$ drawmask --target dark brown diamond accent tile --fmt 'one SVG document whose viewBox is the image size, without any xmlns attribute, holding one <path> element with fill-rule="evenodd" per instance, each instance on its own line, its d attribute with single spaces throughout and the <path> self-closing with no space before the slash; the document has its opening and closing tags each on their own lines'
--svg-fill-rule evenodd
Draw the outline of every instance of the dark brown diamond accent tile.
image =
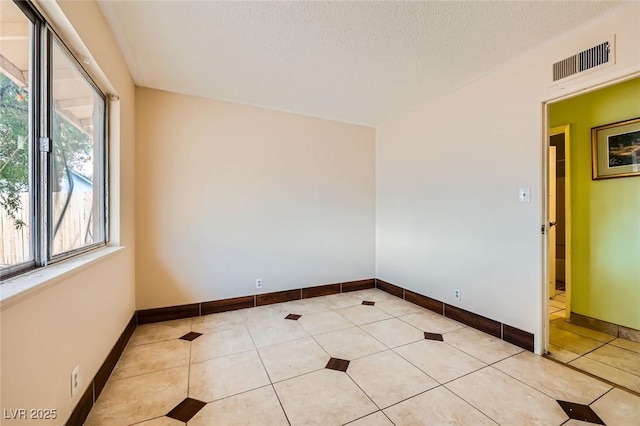
<svg viewBox="0 0 640 426">
<path fill-rule="evenodd" d="M 202 333 L 192 332 L 190 332 L 180 337 L 180 339 L 188 341 L 192 341 L 194 340 L 202 335 Z"/>
<path fill-rule="evenodd" d="M 346 372 L 350 361 L 348 360 L 340 359 L 331 357 L 325 368 L 343 372 Z"/>
<path fill-rule="evenodd" d="M 194 399 L 190 398 L 186 398 L 168 413 L 167 416 L 168 417 L 178 420 L 178 421 L 187 422 L 193 418 L 207 403 Z"/>
<path fill-rule="evenodd" d="M 364 301 L 363 300 L 362 305 L 373 306 L 375 305 L 375 302 L 371 301 Z"/>
<path fill-rule="evenodd" d="M 602 425 L 606 425 L 593 410 L 587 405 L 570 402 L 565 401 L 557 400 L 558 403 L 568 416 L 572 419 Z"/>
<path fill-rule="evenodd" d="M 424 332 L 424 338 L 428 340 L 444 341 L 443 340 L 443 338 L 442 334 Z"/>
<path fill-rule="evenodd" d="M 295 314 L 288 314 L 285 318 L 286 319 L 291 320 L 295 320 L 297 321 L 300 317 L 301 319 L 301 315 Z"/>
</svg>

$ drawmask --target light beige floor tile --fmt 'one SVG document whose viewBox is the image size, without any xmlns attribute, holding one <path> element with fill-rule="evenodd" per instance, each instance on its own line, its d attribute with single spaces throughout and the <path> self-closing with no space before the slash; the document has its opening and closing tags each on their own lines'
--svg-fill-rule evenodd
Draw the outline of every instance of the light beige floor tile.
<svg viewBox="0 0 640 426">
<path fill-rule="evenodd" d="M 549 312 L 565 311 L 566 313 L 566 309 L 565 307 L 561 307 L 553 306 L 550 304 L 548 306 Z"/>
<path fill-rule="evenodd" d="M 259 325 L 276 320 L 282 319 L 287 316 L 290 312 L 286 312 L 281 306 L 281 304 L 271 304 L 273 305 L 262 306 L 240 310 L 240 312 L 245 323 L 249 327 L 253 325 Z"/>
<path fill-rule="evenodd" d="M 362 301 L 369 301 L 378 302 L 384 300 L 390 300 L 397 299 L 397 297 L 390 294 L 381 290 L 375 289 L 367 289 L 347 293 L 354 297 L 358 298 Z"/>
<path fill-rule="evenodd" d="M 593 426 L 594 424 L 590 422 L 585 422 L 573 419 L 571 419 L 561 425 L 564 426 Z"/>
<path fill-rule="evenodd" d="M 553 300 L 560 301 L 558 302 L 566 303 L 566 297 L 564 293 L 556 293 L 556 294 L 553 298 Z"/>
<path fill-rule="evenodd" d="M 308 314 L 303 315 L 298 321 L 309 334 L 314 335 L 350 327 L 354 326 L 354 324 L 333 310 L 325 311 Z"/>
<path fill-rule="evenodd" d="M 136 346 L 127 346 L 112 373 L 110 380 L 116 380 L 124 378 L 180 366 L 189 364 L 190 342 L 183 340 L 175 339 L 166 341 Z"/>
<path fill-rule="evenodd" d="M 207 315 L 199 317 L 193 318 L 192 323 L 192 331 L 202 333 L 208 333 L 245 326 L 243 316 L 241 311 L 231 311 L 229 312 L 225 312 Z"/>
<path fill-rule="evenodd" d="M 602 342 L 609 342 L 615 339 L 615 337 L 608 334 L 587 328 L 575 325 L 568 322 L 564 319 L 557 319 L 550 322 L 550 326 L 559 328 L 563 330 L 567 331 Z"/>
<path fill-rule="evenodd" d="M 592 352 L 585 355 L 586 358 L 592 359 L 609 365 L 636 375 L 640 377 L 640 354 L 629 350 L 610 345 L 605 345 Z"/>
<path fill-rule="evenodd" d="M 135 424 L 135 426 L 184 426 L 184 422 L 179 421 L 165 416 L 162 416 L 154 419 Z"/>
<path fill-rule="evenodd" d="M 504 425 L 560 425 L 569 418 L 555 400 L 509 376 L 491 367 L 487 367 L 446 384 L 447 388 L 498 423 Z M 508 409 L 504 406 L 508 401 Z"/>
<path fill-rule="evenodd" d="M 330 358 L 327 354 L 312 337 L 308 337 L 259 349 L 259 352 L 265 367 L 270 378 L 273 383 L 311 372 L 325 367 Z"/>
<path fill-rule="evenodd" d="M 426 332 L 443 334 L 466 327 L 465 325 L 444 316 L 425 310 L 423 312 L 416 314 L 412 314 L 400 317 L 400 319 Z"/>
<path fill-rule="evenodd" d="M 397 426 L 458 425 L 472 425 L 476 426 L 489 425 L 497 425 L 493 421 L 444 387 L 439 387 L 385 409 L 384 412 L 393 422 Z"/>
<path fill-rule="evenodd" d="M 379 408 L 384 408 L 437 386 L 439 384 L 393 351 L 387 351 L 365 357 L 351 362 L 347 370 L 348 374 Z"/>
<path fill-rule="evenodd" d="M 640 392 L 640 377 L 603 363 L 584 357 L 582 357 L 570 362 L 570 365 L 592 374 L 620 385 L 637 392 Z"/>
<path fill-rule="evenodd" d="M 635 353 L 640 353 L 640 343 L 621 338 L 617 338 L 610 342 L 611 346 L 612 345 L 632 351 L 637 352 Z"/>
<path fill-rule="evenodd" d="M 359 325 L 391 318 L 392 317 L 374 306 L 362 305 L 358 305 L 354 306 L 335 310 L 341 315 L 352 322 Z"/>
<path fill-rule="evenodd" d="M 192 318 L 184 319 L 155 323 L 140 325 L 135 330 L 128 344 L 130 346 L 135 346 L 143 344 L 175 339 L 176 339 L 190 332 L 191 328 Z"/>
<path fill-rule="evenodd" d="M 631 394 L 619 389 L 615 388 L 600 399 L 593 403 L 591 407 L 606 424 L 611 426 L 618 425 L 638 425 L 640 417 L 640 397 Z"/>
<path fill-rule="evenodd" d="M 289 313 L 304 315 L 313 313 L 318 312 L 327 311 L 331 309 L 329 305 L 319 298 L 309 298 L 305 299 L 293 301 L 279 304 L 282 308 Z"/>
<path fill-rule="evenodd" d="M 333 309 L 338 309 L 347 307 L 352 306 L 359 305 L 363 302 L 360 298 L 352 296 L 350 293 L 340 293 L 342 294 L 337 294 L 319 297 L 326 304 Z"/>
<path fill-rule="evenodd" d="M 394 426 L 392 422 L 386 417 L 386 415 L 379 411 L 347 424 L 349 426 Z"/>
<path fill-rule="evenodd" d="M 187 397 L 188 366 L 184 366 L 138 376 L 107 382 L 97 402 L 93 407 L 85 423 L 86 426 L 99 425 L 125 425 L 138 423 L 142 421 L 165 415 L 179 403 Z"/>
<path fill-rule="evenodd" d="M 430 340 L 424 340 L 412 344 L 400 347 L 395 349 L 396 352 L 440 383 L 445 383 L 486 366 L 486 364 L 467 354 L 443 342 Z"/>
<path fill-rule="evenodd" d="M 287 420 L 280 404 L 272 387 L 268 386 L 210 403 L 201 410 L 188 422 L 188 426 L 248 426 L 252 425 L 259 426 L 265 425 L 274 426 L 288 426 Z"/>
<path fill-rule="evenodd" d="M 564 320 L 566 317 L 566 311 L 562 310 L 549 314 L 549 321 L 551 322 L 560 319 Z"/>
<path fill-rule="evenodd" d="M 269 380 L 261 361 L 256 351 L 250 351 L 198 363 L 191 364 L 189 380 L 189 397 L 203 401 L 208 402 L 261 387 L 269 384 Z"/>
<path fill-rule="evenodd" d="M 604 345 L 604 343 L 599 341 L 582 336 L 554 327 L 549 327 L 549 340 L 551 344 L 582 355 Z"/>
<path fill-rule="evenodd" d="M 330 426 L 343 424 L 377 411 L 377 407 L 370 400 L 345 373 L 327 369 L 324 369 L 274 384 L 275 389 L 290 422 L 292 426 L 303 425 L 308 426 L 313 425 Z"/>
<path fill-rule="evenodd" d="M 521 348 L 503 341 L 497 338 L 477 330 L 469 328 L 465 328 L 444 334 L 444 341 L 468 354 L 473 356 L 486 363 L 490 364 L 523 351 Z"/>
<path fill-rule="evenodd" d="M 549 344 L 549 352 L 548 356 L 559 361 L 563 363 L 568 363 L 580 357 L 581 355 L 552 344 Z"/>
<path fill-rule="evenodd" d="M 376 307 L 385 312 L 393 316 L 399 316 L 413 314 L 418 314 L 424 311 L 424 309 L 414 304 L 403 300 L 399 298 L 387 300 L 382 300 L 376 303 Z"/>
<path fill-rule="evenodd" d="M 555 399 L 574 402 L 588 405 L 611 389 L 609 385 L 583 374 L 541 357 L 528 352 L 523 352 L 492 365 L 493 367 L 521 381 Z"/>
<path fill-rule="evenodd" d="M 250 324 L 248 327 L 256 347 L 259 348 L 294 340 L 304 337 L 310 336 L 301 325 L 296 320 L 288 320 L 283 318 L 267 321 L 260 324 Z"/>
<path fill-rule="evenodd" d="M 393 318 L 363 325 L 362 324 L 361 328 L 378 340 L 387 346 L 391 348 L 422 340 L 424 340 L 424 332 L 396 318 Z"/>
<path fill-rule="evenodd" d="M 192 341 L 191 358 L 191 362 L 198 362 L 255 349 L 251 336 L 246 328 L 242 327 L 229 329 L 215 332 L 203 335 Z"/>
<path fill-rule="evenodd" d="M 331 357 L 348 360 L 352 360 L 375 353 L 383 351 L 388 348 L 372 337 L 364 331 L 357 327 L 353 327 L 347 329 L 339 330 L 315 336 L 314 338 Z"/>
<path fill-rule="evenodd" d="M 563 302 L 561 302 L 556 300 L 550 299 L 549 302 L 549 306 L 552 306 L 561 309 L 566 309 L 566 304 Z"/>
</svg>

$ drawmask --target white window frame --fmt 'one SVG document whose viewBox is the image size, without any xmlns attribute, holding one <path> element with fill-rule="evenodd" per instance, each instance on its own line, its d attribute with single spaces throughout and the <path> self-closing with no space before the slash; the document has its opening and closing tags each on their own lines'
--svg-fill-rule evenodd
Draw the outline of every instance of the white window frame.
<svg viewBox="0 0 640 426">
<path fill-rule="evenodd" d="M 93 250 L 105 247 L 109 241 L 108 212 L 108 129 L 109 117 L 107 97 L 84 68 L 72 52 L 45 19 L 29 1 L 21 0 L 14 0 L 15 5 L 24 12 L 26 18 L 32 22 L 29 83 L 30 87 L 29 107 L 30 181 L 30 240 L 31 260 L 0 269 L 0 283 L 5 280 Z M 52 254 L 52 229 L 55 225 L 52 220 L 52 207 L 49 201 L 51 184 L 50 171 L 53 160 L 52 149 L 52 119 L 54 112 L 52 90 L 52 54 L 55 42 L 62 52 L 95 91 L 102 102 L 102 127 L 99 133 L 102 137 L 95 141 L 97 154 L 93 161 L 99 162 L 99 176 L 93 178 L 97 183 L 97 192 L 94 185 L 94 194 L 99 197 L 99 217 L 92 220 L 99 220 L 103 239 L 73 250 L 56 254 Z"/>
</svg>

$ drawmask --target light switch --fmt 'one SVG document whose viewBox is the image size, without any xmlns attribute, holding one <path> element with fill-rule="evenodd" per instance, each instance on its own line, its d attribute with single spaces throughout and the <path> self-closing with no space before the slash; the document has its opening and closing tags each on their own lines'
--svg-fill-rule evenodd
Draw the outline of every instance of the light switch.
<svg viewBox="0 0 640 426">
<path fill-rule="evenodd" d="M 529 203 L 530 201 L 530 188 L 528 187 L 523 187 L 519 188 L 519 202 L 524 203 Z"/>
</svg>

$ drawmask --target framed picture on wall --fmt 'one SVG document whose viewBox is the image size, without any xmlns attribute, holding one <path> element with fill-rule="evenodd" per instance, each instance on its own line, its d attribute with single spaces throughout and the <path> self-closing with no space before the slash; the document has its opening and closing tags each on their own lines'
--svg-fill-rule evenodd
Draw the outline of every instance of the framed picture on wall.
<svg viewBox="0 0 640 426">
<path fill-rule="evenodd" d="M 630 120 L 614 123 L 592 128 L 592 147 L 593 179 L 599 179 L 634 176 L 640 176 L 640 117 Z"/>
</svg>

